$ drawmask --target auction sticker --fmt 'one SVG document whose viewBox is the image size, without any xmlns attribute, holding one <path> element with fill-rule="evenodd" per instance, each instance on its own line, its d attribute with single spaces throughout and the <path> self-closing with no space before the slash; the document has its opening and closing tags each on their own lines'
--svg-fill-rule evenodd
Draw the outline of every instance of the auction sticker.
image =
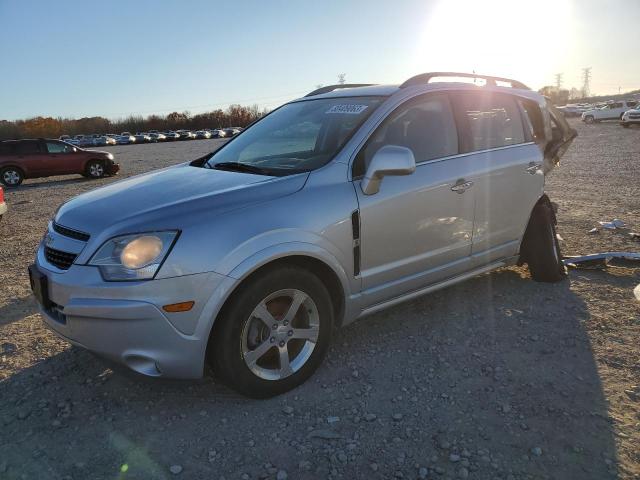
<svg viewBox="0 0 640 480">
<path fill-rule="evenodd" d="M 368 107 L 367 105 L 353 104 L 338 104 L 330 108 L 326 113 L 329 114 L 354 114 L 356 115 L 361 113 Z"/>
</svg>

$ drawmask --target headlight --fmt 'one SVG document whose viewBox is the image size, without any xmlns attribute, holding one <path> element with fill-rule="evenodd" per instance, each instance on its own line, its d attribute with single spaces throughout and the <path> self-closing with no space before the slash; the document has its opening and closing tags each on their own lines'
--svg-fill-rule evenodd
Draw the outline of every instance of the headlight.
<svg viewBox="0 0 640 480">
<path fill-rule="evenodd" d="M 170 250 L 178 235 L 178 231 L 162 231 L 120 236 L 112 238 L 102 245 L 89 261 L 89 265 L 98 266 L 104 279 L 108 281 L 147 280 L 153 278 Z"/>
</svg>

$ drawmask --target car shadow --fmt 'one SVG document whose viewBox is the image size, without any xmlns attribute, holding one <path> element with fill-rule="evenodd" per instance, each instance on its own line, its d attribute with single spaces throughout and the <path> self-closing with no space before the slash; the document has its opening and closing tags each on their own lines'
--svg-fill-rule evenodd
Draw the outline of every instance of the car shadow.
<svg viewBox="0 0 640 480">
<path fill-rule="evenodd" d="M 14 187 L 10 190 L 15 191 L 23 191 L 27 190 L 45 188 L 49 188 L 53 186 L 64 186 L 73 185 L 79 183 L 92 183 L 99 182 L 106 179 L 110 178 L 108 175 L 100 179 L 91 179 L 79 176 L 81 177 L 66 178 L 64 179 L 52 180 L 48 181 L 48 180 L 31 183 L 24 183 L 17 187 Z"/>
<path fill-rule="evenodd" d="M 571 280 L 552 285 L 532 282 L 519 269 L 503 269 L 381 312 L 337 331 L 326 361 L 309 381 L 291 392 L 272 399 L 254 401 L 238 395 L 209 377 L 197 382 L 150 379 L 122 371 L 83 350 L 71 347 L 19 372 L 0 383 L 3 430 L 0 453 L 10 477 L 45 478 L 124 478 L 170 478 L 169 465 L 179 464 L 188 478 L 239 477 L 245 472 L 252 478 L 274 478 L 273 465 L 298 478 L 336 477 L 335 470 L 344 478 L 391 478 L 400 470 L 405 478 L 415 476 L 418 464 L 449 477 L 455 477 L 463 464 L 472 478 L 610 478 L 618 474 L 614 433 L 590 341 L 584 327 L 591 317 L 586 304 L 571 288 Z M 310 470 L 300 467 L 300 461 L 310 461 Z"/>
</svg>

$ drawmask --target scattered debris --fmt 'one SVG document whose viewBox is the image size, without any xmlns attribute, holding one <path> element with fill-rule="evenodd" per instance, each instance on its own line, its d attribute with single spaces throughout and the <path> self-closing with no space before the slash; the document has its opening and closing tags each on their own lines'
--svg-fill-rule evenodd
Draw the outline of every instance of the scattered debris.
<svg viewBox="0 0 640 480">
<path fill-rule="evenodd" d="M 588 234 L 595 234 L 599 233 L 600 230 L 596 227 L 592 228 L 592 229 L 588 231 Z"/>
<path fill-rule="evenodd" d="M 640 301 L 640 284 L 636 286 L 634 290 L 634 294 L 637 300 Z"/>
<path fill-rule="evenodd" d="M 317 438 L 325 440 L 341 439 L 343 437 L 337 433 L 330 430 L 321 429 L 317 429 L 310 432 L 307 436 L 309 438 Z"/>
<path fill-rule="evenodd" d="M 600 221 L 598 222 L 603 228 L 613 230 L 621 228 L 625 228 L 626 226 L 625 222 L 619 219 L 613 219 L 612 221 L 608 222 L 604 221 Z"/>
<path fill-rule="evenodd" d="M 633 240 L 640 241 L 640 233 L 634 232 L 630 232 L 629 235 Z"/>
<path fill-rule="evenodd" d="M 558 233 L 556 233 L 556 237 L 558 241 L 564 241 L 563 237 Z"/>
<path fill-rule="evenodd" d="M 628 252 L 604 252 L 606 253 L 591 254 L 589 255 L 564 257 L 563 262 L 565 265 L 577 268 L 594 269 L 604 268 L 609 264 L 610 260 L 614 259 L 636 261 L 640 261 L 640 253 Z"/>
</svg>

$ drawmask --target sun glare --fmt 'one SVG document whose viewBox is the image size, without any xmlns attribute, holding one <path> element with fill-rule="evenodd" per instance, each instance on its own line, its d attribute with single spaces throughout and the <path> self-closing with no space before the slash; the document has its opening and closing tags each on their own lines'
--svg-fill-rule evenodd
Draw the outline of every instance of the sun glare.
<svg viewBox="0 0 640 480">
<path fill-rule="evenodd" d="M 461 71 L 503 76 L 515 78 L 533 86 L 543 84 L 560 65 L 569 49 L 571 23 L 570 14 L 570 0 L 440 0 L 433 10 L 429 11 L 421 40 L 415 54 L 413 72 L 432 71 Z"/>
</svg>

